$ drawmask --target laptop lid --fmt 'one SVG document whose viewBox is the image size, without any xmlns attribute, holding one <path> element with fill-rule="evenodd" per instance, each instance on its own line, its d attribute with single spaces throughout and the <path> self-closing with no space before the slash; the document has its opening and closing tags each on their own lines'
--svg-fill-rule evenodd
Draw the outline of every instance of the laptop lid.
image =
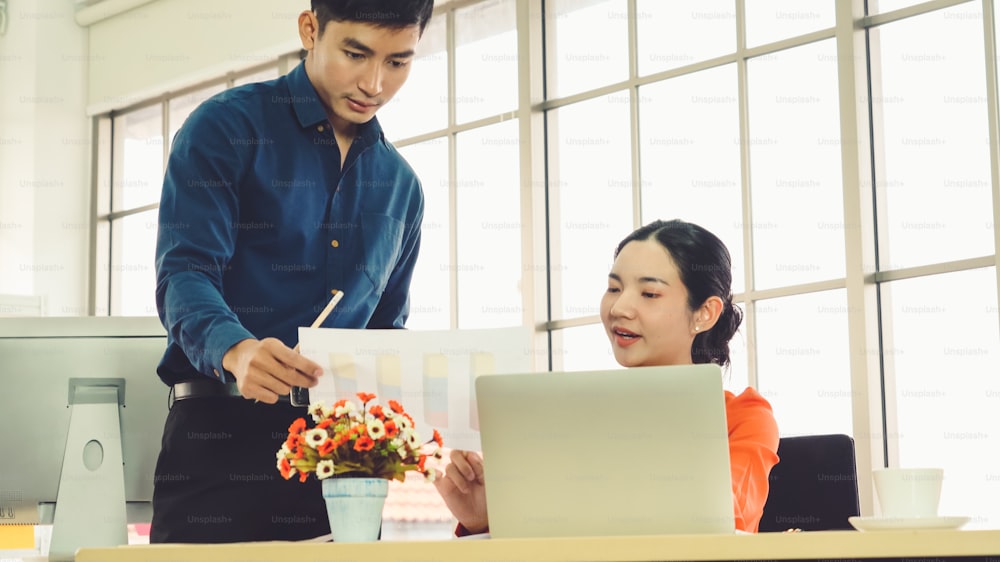
<svg viewBox="0 0 1000 562">
<path fill-rule="evenodd" d="M 712 364 L 589 371 L 482 375 L 476 381 L 490 535 L 499 538 L 671 534 L 734 533 L 734 520 L 726 416 L 720 367 Z"/>
</svg>

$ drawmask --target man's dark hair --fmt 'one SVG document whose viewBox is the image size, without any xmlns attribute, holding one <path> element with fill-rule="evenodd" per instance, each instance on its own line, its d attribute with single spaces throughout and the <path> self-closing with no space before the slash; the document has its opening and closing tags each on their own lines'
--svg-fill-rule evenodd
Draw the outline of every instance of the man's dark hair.
<svg viewBox="0 0 1000 562">
<path fill-rule="evenodd" d="M 330 21 L 367 23 L 374 26 L 394 29 L 417 25 L 421 36 L 433 12 L 434 0 L 311 0 L 311 7 L 317 18 L 320 36 Z"/>
</svg>

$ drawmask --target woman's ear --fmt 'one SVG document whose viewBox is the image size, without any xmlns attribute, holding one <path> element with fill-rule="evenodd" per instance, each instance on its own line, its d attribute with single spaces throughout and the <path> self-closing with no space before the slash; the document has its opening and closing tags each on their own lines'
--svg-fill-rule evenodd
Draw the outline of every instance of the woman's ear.
<svg viewBox="0 0 1000 562">
<path fill-rule="evenodd" d="M 719 296 L 711 296 L 703 302 L 694 315 L 694 332 L 699 333 L 708 331 L 713 327 L 721 316 L 725 304 Z"/>
</svg>

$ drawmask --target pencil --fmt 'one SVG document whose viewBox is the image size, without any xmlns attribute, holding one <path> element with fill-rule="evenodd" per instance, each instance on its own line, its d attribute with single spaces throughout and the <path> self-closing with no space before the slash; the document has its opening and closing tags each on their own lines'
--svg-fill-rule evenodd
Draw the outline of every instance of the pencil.
<svg viewBox="0 0 1000 562">
<path fill-rule="evenodd" d="M 315 328 L 321 325 L 329 315 L 337 304 L 342 299 L 344 292 L 334 289 L 331 291 L 334 295 L 324 309 L 314 321 L 309 328 Z M 299 344 L 296 344 L 294 350 L 299 351 Z"/>
</svg>

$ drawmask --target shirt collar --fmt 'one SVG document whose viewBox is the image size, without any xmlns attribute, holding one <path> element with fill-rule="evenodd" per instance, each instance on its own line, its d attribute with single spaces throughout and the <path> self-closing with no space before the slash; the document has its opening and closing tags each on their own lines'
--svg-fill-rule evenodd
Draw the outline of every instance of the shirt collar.
<svg viewBox="0 0 1000 562">
<path fill-rule="evenodd" d="M 307 74 L 303 60 L 293 70 L 288 73 L 288 85 L 290 97 L 301 128 L 308 128 L 327 121 L 326 111 L 319 99 L 318 95 Z M 366 147 L 384 140 L 383 132 L 377 118 L 373 117 L 370 121 L 358 126 L 355 142 L 359 142 Z"/>
</svg>

